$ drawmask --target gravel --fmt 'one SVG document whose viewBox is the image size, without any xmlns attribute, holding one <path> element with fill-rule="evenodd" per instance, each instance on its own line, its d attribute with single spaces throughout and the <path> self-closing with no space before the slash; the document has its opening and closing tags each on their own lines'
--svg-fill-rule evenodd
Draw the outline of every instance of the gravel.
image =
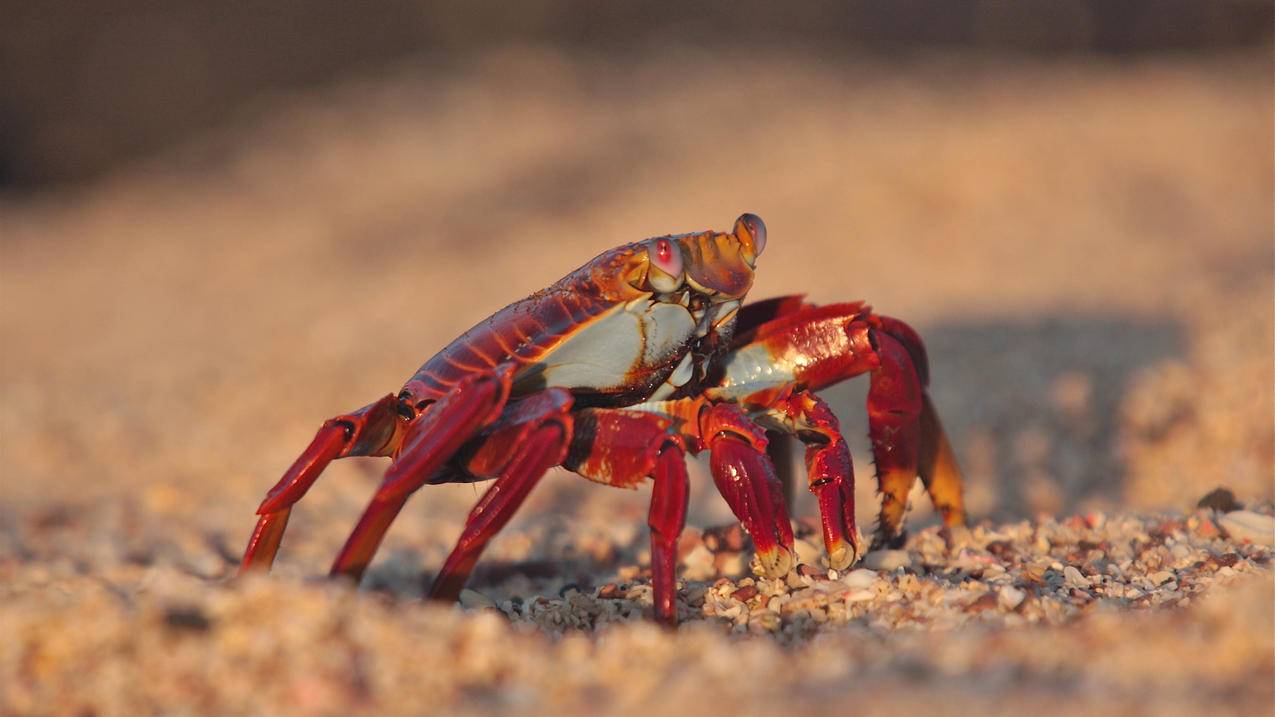
<svg viewBox="0 0 1275 717">
<path fill-rule="evenodd" d="M 643 568 L 625 564 L 599 588 L 564 587 L 557 595 L 514 594 L 506 587 L 463 591 L 459 607 L 434 606 L 406 596 L 361 593 L 341 584 L 256 576 L 233 580 L 231 560 L 220 561 L 214 578 L 172 565 L 130 561 L 94 566 L 10 554 L 0 565 L 0 619 L 7 627 L 0 654 L 8 712 L 132 714 L 166 712 L 331 714 L 430 711 L 482 715 L 513 709 L 543 714 L 600 709 L 744 709 L 756 699 L 778 699 L 789 705 L 853 705 L 889 685 L 893 704 L 920 706 L 926 697 L 970 679 L 1024 706 L 1065 685 L 1084 685 L 1084 694 L 1057 709 L 1066 714 L 1131 705 L 1185 714 L 1220 700 L 1223 712 L 1269 703 L 1272 698 L 1272 548 L 1224 536 L 1212 510 L 1187 514 L 1089 515 L 1061 520 L 976 525 L 958 545 L 933 528 L 915 533 L 897 566 L 845 572 L 794 569 L 784 581 L 745 574 L 683 580 L 679 593 L 680 628 L 671 632 L 650 624 L 651 593 Z M 992 700 L 991 695 L 964 694 L 947 708 Z M 694 681 L 679 677 L 693 663 Z"/>
</svg>

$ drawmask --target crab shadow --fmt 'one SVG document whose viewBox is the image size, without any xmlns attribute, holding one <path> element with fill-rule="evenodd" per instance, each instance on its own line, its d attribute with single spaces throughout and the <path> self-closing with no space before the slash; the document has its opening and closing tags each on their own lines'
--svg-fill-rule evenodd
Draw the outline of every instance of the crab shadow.
<svg viewBox="0 0 1275 717">
<path fill-rule="evenodd" d="M 1176 323 L 1089 316 L 1059 315 L 1022 320 L 956 320 L 919 327 L 928 347 L 931 369 L 930 390 L 966 474 L 967 501 L 973 518 L 1022 519 L 1045 513 L 1059 515 L 1092 508 L 1113 508 L 1127 501 L 1127 469 L 1120 455 L 1124 407 L 1134 381 L 1146 369 L 1184 354 L 1183 328 Z M 851 404 L 838 406 L 852 428 L 863 436 L 867 420 L 860 422 L 866 386 L 854 386 Z M 914 493 L 914 511 L 927 502 Z"/>
</svg>

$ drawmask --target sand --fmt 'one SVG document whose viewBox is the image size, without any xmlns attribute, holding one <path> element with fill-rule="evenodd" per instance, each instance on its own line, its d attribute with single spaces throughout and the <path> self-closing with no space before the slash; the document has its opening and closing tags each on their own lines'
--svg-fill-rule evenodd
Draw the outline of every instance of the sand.
<svg viewBox="0 0 1275 717">
<path fill-rule="evenodd" d="M 1262 532 L 1275 508 L 1275 270 L 1270 53 L 1215 58 L 1003 64 L 935 59 L 902 64 L 670 53 L 620 62 L 527 49 L 500 53 L 443 75 L 417 65 L 262 104 L 220 130 L 74 191 L 0 198 L 0 594 L 0 712 L 20 714 L 257 713 L 649 713 L 677 709 L 748 713 L 809 709 L 882 713 L 1267 713 L 1275 701 L 1271 550 Z M 973 532 L 944 540 L 922 495 L 914 492 L 907 550 L 834 578 L 807 554 L 807 572 L 775 585 L 751 577 L 748 551 L 712 553 L 698 539 L 730 521 L 698 463 L 683 561 L 682 628 L 667 632 L 647 623 L 645 489 L 618 492 L 555 471 L 486 553 L 461 609 L 419 602 L 482 486 L 432 486 L 416 495 L 390 533 L 360 592 L 320 579 L 375 486 L 384 463 L 359 458 L 334 464 L 296 512 L 273 574 L 232 580 L 258 501 L 325 418 L 395 391 L 425 358 L 494 309 L 549 283 L 606 247 L 658 234 L 727 227 L 744 210 L 764 217 L 771 236 L 752 297 L 805 291 L 815 301 L 862 299 L 917 326 L 930 348 L 933 396 L 968 475 Z M 869 527 L 876 508 L 859 381 L 826 392 L 854 445 L 860 525 Z M 1239 531 L 1234 513 L 1195 506 L 1215 486 L 1231 489 L 1257 532 Z M 815 506 L 803 495 L 792 513 L 808 520 Z"/>
</svg>

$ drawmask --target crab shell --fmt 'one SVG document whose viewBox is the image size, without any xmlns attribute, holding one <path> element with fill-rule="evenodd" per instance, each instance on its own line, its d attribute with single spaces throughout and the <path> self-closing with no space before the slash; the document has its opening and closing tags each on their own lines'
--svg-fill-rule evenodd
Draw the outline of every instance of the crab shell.
<svg viewBox="0 0 1275 717">
<path fill-rule="evenodd" d="M 509 305 L 474 326 L 425 363 L 406 384 L 399 397 L 419 410 L 444 396 L 466 375 L 505 364 L 515 365 L 511 397 L 524 396 L 549 387 L 564 387 L 576 395 L 577 405 L 619 406 L 675 395 L 703 376 L 713 351 L 704 349 L 729 345 L 739 305 L 752 285 L 755 261 L 765 246 L 766 228 L 757 216 L 746 213 L 737 220 L 731 233 L 706 232 L 659 237 L 618 247 L 602 254 L 544 290 Z"/>
</svg>

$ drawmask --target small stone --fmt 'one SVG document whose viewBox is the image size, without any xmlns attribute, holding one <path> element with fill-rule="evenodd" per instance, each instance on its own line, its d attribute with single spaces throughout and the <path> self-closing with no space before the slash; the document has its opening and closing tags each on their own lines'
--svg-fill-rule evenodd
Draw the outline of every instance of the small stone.
<svg viewBox="0 0 1275 717">
<path fill-rule="evenodd" d="M 911 565 L 911 559 L 909 553 L 905 550 L 878 550 L 867 554 L 864 558 L 863 563 L 864 567 L 871 570 L 884 571 L 888 572 Z"/>
<path fill-rule="evenodd" d="M 685 567 L 684 577 L 689 580 L 708 580 L 718 573 L 714 564 L 714 555 L 701 543 L 696 545 L 686 556 L 683 562 Z"/>
<path fill-rule="evenodd" d="M 985 550 L 1003 560 L 1014 555 L 1016 551 L 1012 543 L 1004 540 L 998 540 L 987 543 Z"/>
<path fill-rule="evenodd" d="M 614 583 L 608 583 L 599 589 L 598 596 L 601 599 L 616 599 L 620 597 L 621 592 L 618 586 Z"/>
<path fill-rule="evenodd" d="M 1023 603 L 1026 597 L 1026 592 L 1012 586 L 1004 586 L 999 590 L 998 597 L 1000 604 L 1007 610 L 1013 610 Z"/>
<path fill-rule="evenodd" d="M 954 526 L 946 526 L 939 530 L 939 534 L 948 550 L 952 550 L 964 547 L 970 545 L 973 541 L 973 537 L 971 532 L 966 526 L 960 525 Z"/>
<path fill-rule="evenodd" d="M 758 594 L 758 588 L 754 585 L 748 585 L 739 588 L 732 593 L 733 597 L 741 602 L 746 601 Z"/>
<path fill-rule="evenodd" d="M 175 605 L 165 609 L 163 618 L 166 626 L 175 630 L 194 632 L 205 632 L 211 629 L 212 621 L 201 607 L 194 605 Z"/>
<path fill-rule="evenodd" d="M 981 595 L 965 607 L 966 612 L 979 613 L 996 609 L 999 600 L 995 594 L 989 592 Z"/>
<path fill-rule="evenodd" d="M 467 610 L 474 610 L 488 608 L 495 608 L 496 604 L 491 598 L 477 591 L 466 588 L 461 591 L 459 598 L 460 605 Z"/>
<path fill-rule="evenodd" d="M 806 540 L 796 539 L 793 548 L 796 555 L 797 562 L 812 565 L 818 564 L 819 559 L 822 555 L 822 551 L 813 544 Z"/>
<path fill-rule="evenodd" d="M 1220 532 L 1216 525 L 1212 520 L 1206 519 L 1201 519 L 1195 527 L 1196 534 L 1204 538 L 1213 538 L 1219 536 Z"/>
<path fill-rule="evenodd" d="M 1159 571 L 1150 575 L 1149 578 L 1155 585 L 1162 585 L 1172 581 L 1176 578 L 1173 573 L 1169 571 Z"/>
<path fill-rule="evenodd" d="M 829 576 L 826 572 L 807 564 L 803 563 L 798 565 L 797 570 L 798 575 L 804 577 L 808 577 L 814 580 L 827 580 Z"/>
<path fill-rule="evenodd" d="M 1269 546 L 1275 546 L 1275 516 L 1272 516 L 1245 510 L 1235 510 L 1219 517 L 1218 522 L 1219 528 L 1224 531 L 1230 540 L 1237 542 L 1250 542 L 1254 544 Z"/>
<path fill-rule="evenodd" d="M 1068 565 L 1062 571 L 1065 583 L 1068 587 L 1077 588 L 1088 588 L 1091 582 L 1074 566 Z"/>
<path fill-rule="evenodd" d="M 737 522 L 727 525 L 705 530 L 702 536 L 702 541 L 709 550 L 715 552 L 738 552 L 743 550 L 744 544 L 744 535 L 741 527 Z"/>
<path fill-rule="evenodd" d="M 717 572 L 726 575 L 738 575 L 745 571 L 745 561 L 742 553 L 736 552 L 719 552 L 714 559 L 714 566 Z"/>
<path fill-rule="evenodd" d="M 700 531 L 692 527 L 686 527 L 679 537 L 677 547 L 677 554 L 678 558 L 683 560 L 696 548 L 702 546 L 702 537 Z"/>
<path fill-rule="evenodd" d="M 1218 487 L 1201 498 L 1197 503 L 1197 507 L 1217 510 L 1224 513 L 1238 510 L 1243 507 L 1236 499 L 1232 491 L 1224 487 Z"/>
<path fill-rule="evenodd" d="M 861 568 L 853 571 L 843 577 L 842 582 L 848 587 L 852 589 L 866 589 L 875 585 L 881 579 L 875 570 Z"/>
</svg>

